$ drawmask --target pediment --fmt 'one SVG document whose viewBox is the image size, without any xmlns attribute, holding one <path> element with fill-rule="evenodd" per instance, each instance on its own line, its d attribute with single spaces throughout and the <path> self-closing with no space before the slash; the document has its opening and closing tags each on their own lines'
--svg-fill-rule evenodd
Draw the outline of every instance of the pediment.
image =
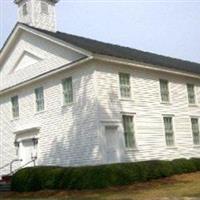
<svg viewBox="0 0 200 200">
<path fill-rule="evenodd" d="M 42 58 L 40 58 L 37 56 L 29 52 L 25 51 L 24 51 L 15 64 L 13 69 L 11 70 L 14 71 L 22 70 L 22 69 L 31 65 L 39 62 L 42 61 Z"/>
<path fill-rule="evenodd" d="M 45 73 L 52 70 L 76 61 L 81 58 L 85 57 L 85 52 L 82 52 L 78 49 L 62 42 L 53 37 L 53 38 L 39 31 L 36 31 L 28 27 L 18 24 L 15 28 L 9 37 L 2 50 L 0 54 L 0 73 L 2 78 L 6 80 L 11 79 L 8 77 L 12 74 L 18 75 L 21 77 L 21 81 L 26 76 L 30 78 L 40 75 L 40 73 Z"/>
</svg>

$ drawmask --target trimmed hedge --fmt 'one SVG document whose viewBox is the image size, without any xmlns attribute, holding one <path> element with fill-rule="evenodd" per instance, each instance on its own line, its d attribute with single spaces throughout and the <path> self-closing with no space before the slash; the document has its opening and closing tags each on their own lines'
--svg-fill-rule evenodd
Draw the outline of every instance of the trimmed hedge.
<svg viewBox="0 0 200 200">
<path fill-rule="evenodd" d="M 193 172 L 200 170 L 200 158 L 192 158 L 190 159 L 178 159 L 171 161 L 162 161 L 158 160 L 152 161 L 147 161 L 131 163 L 123 163 L 107 165 L 96 166 L 76 167 L 46 167 L 42 166 L 26 168 L 19 171 L 12 177 L 12 190 L 21 192 L 26 191 L 35 191 L 47 189 L 89 189 L 106 188 L 112 186 L 122 185 L 126 185 L 131 184 L 135 182 L 141 182 L 159 178 L 171 176 L 171 175 L 184 173 Z"/>
</svg>

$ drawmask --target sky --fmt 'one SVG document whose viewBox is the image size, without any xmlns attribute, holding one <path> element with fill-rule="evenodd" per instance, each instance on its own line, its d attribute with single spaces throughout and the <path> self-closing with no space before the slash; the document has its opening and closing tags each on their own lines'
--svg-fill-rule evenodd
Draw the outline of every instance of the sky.
<svg viewBox="0 0 200 200">
<path fill-rule="evenodd" d="M 200 0 L 136 0 L 62 0 L 56 5 L 57 21 L 57 29 L 60 31 L 82 36 L 91 38 L 102 41 L 138 49 L 168 56 L 200 63 Z M 14 0 L 0 0 L 0 46 L 1 48 L 12 29 L 17 21 L 16 12 L 17 14 L 17 8 L 13 1 Z"/>
</svg>

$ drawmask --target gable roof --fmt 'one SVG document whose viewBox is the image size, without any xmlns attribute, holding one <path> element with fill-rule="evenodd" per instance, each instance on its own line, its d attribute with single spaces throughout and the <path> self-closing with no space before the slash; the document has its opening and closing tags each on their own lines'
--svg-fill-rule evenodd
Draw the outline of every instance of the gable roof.
<svg viewBox="0 0 200 200">
<path fill-rule="evenodd" d="M 165 56 L 152 53 L 139 50 L 127 47 L 120 46 L 91 39 L 82 37 L 57 31 L 58 32 L 52 32 L 45 30 L 33 27 L 30 26 L 26 24 L 18 23 L 23 25 L 31 29 L 41 32 L 50 36 L 71 44 L 78 47 L 88 51 L 96 54 L 109 56 L 114 57 L 131 60 L 148 64 L 150 64 L 154 65 L 159 68 L 167 67 L 167 68 L 179 70 L 188 72 L 193 73 L 200 74 L 200 64 L 198 63 L 183 60 Z"/>
</svg>

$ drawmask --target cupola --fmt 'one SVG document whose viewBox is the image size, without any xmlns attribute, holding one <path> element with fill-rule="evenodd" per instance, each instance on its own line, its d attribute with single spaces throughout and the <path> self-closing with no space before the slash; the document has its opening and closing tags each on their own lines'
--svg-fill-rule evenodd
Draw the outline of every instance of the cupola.
<svg viewBox="0 0 200 200">
<path fill-rule="evenodd" d="M 55 7 L 56 3 L 60 0 L 16 0 L 14 1 L 18 6 L 18 20 L 19 22 L 27 24 L 34 27 L 46 30 L 55 32 L 56 30 L 56 18 Z"/>
</svg>

